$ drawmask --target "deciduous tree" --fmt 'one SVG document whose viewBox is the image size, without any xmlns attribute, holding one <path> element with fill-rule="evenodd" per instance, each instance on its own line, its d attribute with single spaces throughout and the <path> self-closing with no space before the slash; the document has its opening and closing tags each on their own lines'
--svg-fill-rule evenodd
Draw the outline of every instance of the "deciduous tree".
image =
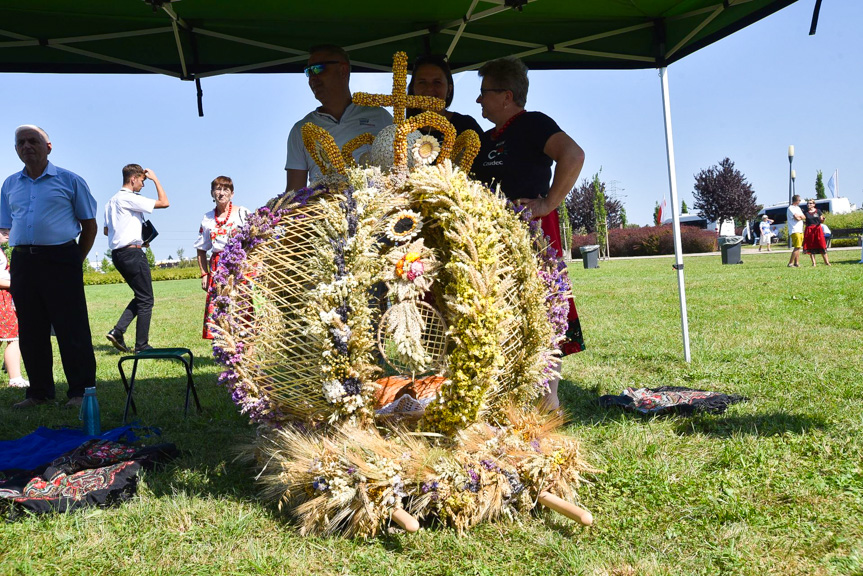
<svg viewBox="0 0 863 576">
<path fill-rule="evenodd" d="M 700 216 L 710 221 L 719 222 L 726 219 L 750 220 L 756 215 L 759 209 L 756 203 L 756 196 L 751 186 L 741 172 L 734 168 L 734 164 L 729 158 L 725 158 L 719 164 L 702 171 L 695 175 L 695 182 L 693 195 L 695 199 L 694 207 Z"/>
<path fill-rule="evenodd" d="M 622 222 L 621 213 L 623 206 L 622 202 L 615 198 L 608 195 L 606 183 L 599 179 L 599 172 L 590 181 L 586 178 L 571 190 L 565 201 L 573 231 L 587 234 L 596 232 L 596 216 L 594 204 L 595 194 L 594 182 L 599 181 L 599 189 L 603 194 L 605 198 L 604 204 L 610 228 L 620 228 Z"/>
</svg>

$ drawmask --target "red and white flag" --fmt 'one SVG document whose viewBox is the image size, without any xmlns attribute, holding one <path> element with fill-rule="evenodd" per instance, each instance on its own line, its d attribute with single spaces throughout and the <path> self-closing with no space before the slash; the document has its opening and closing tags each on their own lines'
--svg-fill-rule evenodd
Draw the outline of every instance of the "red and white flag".
<svg viewBox="0 0 863 576">
<path fill-rule="evenodd" d="M 657 225 L 661 225 L 666 216 L 667 206 L 665 196 L 660 204 L 659 211 L 657 217 Z"/>
</svg>

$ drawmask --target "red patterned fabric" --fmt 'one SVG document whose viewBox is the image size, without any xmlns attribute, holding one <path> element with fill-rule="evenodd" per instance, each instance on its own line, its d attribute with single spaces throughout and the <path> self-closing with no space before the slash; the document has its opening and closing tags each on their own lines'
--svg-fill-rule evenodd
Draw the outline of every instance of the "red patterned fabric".
<svg viewBox="0 0 863 576">
<path fill-rule="evenodd" d="M 565 356 L 583 351 L 585 347 L 578 314 L 574 300 L 571 296 L 569 299 L 569 309 L 567 317 L 568 322 L 568 326 L 565 339 L 561 344 L 561 355 Z M 540 219 L 542 231 L 550 238 L 551 245 L 557 252 L 559 256 L 563 256 L 562 238 L 561 240 L 559 218 L 556 210 Z"/>
<path fill-rule="evenodd" d="M 209 329 L 208 325 L 212 322 L 212 317 L 215 307 L 211 300 L 211 296 L 213 284 L 213 280 L 220 257 L 220 252 L 212 254 L 210 262 L 210 273 L 208 277 L 208 286 L 205 305 L 205 309 L 202 338 L 205 339 L 212 340 L 213 336 Z"/>
<path fill-rule="evenodd" d="M 18 339 L 18 323 L 17 316 L 10 292 L 4 289 L 0 289 L 0 341 L 13 340 Z"/>
</svg>

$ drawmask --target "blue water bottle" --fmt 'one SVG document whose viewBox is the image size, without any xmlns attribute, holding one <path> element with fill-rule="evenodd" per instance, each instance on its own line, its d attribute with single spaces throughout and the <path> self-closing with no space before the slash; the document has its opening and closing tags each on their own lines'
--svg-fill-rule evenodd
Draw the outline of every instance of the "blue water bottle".
<svg viewBox="0 0 863 576">
<path fill-rule="evenodd" d="M 96 394 L 96 387 L 86 387 L 78 419 L 83 421 L 83 431 L 86 435 L 93 436 L 98 436 L 101 434 L 100 415 L 100 410 Z"/>
</svg>

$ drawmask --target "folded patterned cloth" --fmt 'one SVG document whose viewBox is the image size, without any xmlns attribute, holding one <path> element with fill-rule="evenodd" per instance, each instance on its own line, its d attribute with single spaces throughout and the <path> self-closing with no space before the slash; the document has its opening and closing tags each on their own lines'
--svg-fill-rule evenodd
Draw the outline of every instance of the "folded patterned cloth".
<svg viewBox="0 0 863 576">
<path fill-rule="evenodd" d="M 620 396 L 610 395 L 604 395 L 599 398 L 599 402 L 602 407 L 616 406 L 641 413 L 655 415 L 673 413 L 684 415 L 689 415 L 699 412 L 704 412 L 714 414 L 721 414 L 732 404 L 748 400 L 741 396 L 675 386 L 663 386 L 654 389 L 646 388 L 627 388 Z"/>
<path fill-rule="evenodd" d="M 16 474 L 0 481 L 0 513 L 10 519 L 20 517 L 23 511 L 39 513 L 54 512 L 66 512 L 87 506 L 108 506 L 128 500 L 135 494 L 139 471 L 143 468 L 148 468 L 176 457 L 179 453 L 173 444 L 164 444 L 142 448 L 100 439 L 92 439 L 54 460 L 42 470 Z"/>
</svg>

